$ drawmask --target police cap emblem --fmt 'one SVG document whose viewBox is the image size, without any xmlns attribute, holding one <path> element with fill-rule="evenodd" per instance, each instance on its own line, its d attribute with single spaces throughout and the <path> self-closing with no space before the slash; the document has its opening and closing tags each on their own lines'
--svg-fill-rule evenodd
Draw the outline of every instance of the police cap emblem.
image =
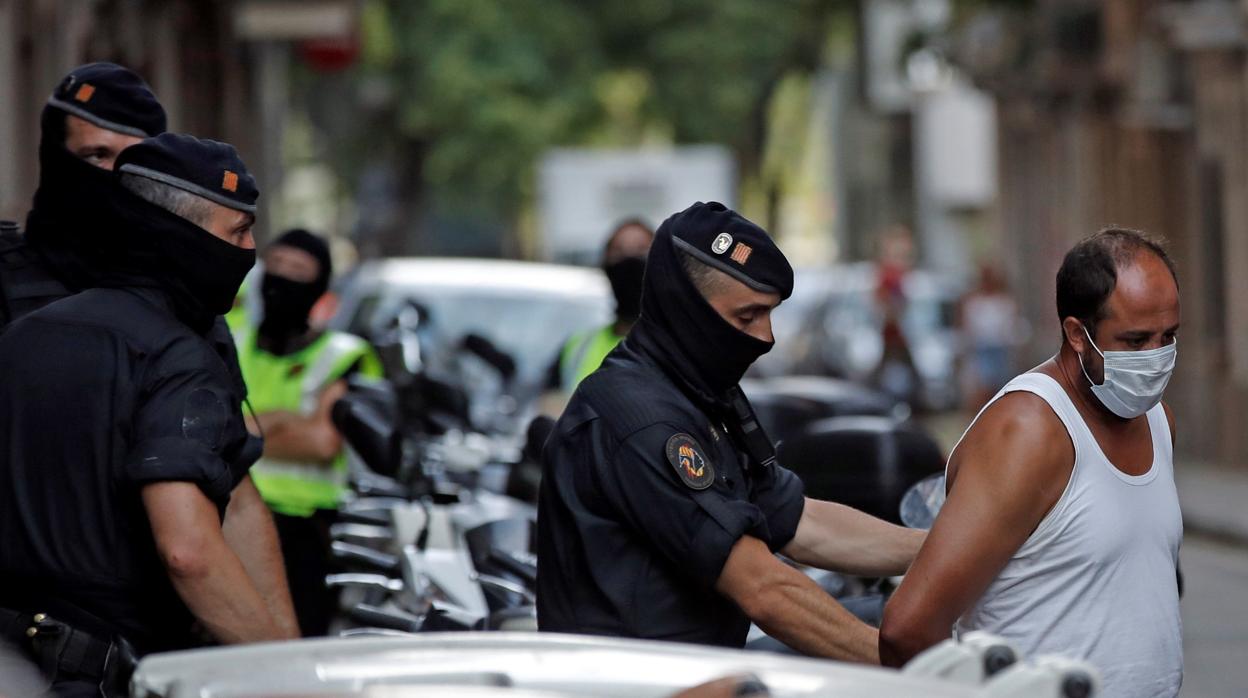
<svg viewBox="0 0 1248 698">
<path fill-rule="evenodd" d="M 714 468 L 704 454 L 704 450 L 689 434 L 679 433 L 670 437 L 666 444 L 666 455 L 670 463 L 675 469 L 682 482 L 694 490 L 705 490 L 713 484 L 715 477 Z"/>
<path fill-rule="evenodd" d="M 712 252 L 717 255 L 721 255 L 730 248 L 733 242 L 733 238 L 729 233 L 723 232 L 718 235 L 713 241 L 711 247 Z"/>
</svg>

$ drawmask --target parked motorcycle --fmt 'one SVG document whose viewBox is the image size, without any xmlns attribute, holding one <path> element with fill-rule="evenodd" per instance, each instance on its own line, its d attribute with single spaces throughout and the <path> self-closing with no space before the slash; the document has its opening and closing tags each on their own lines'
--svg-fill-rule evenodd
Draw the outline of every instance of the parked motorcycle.
<svg viewBox="0 0 1248 698">
<path fill-rule="evenodd" d="M 342 630 L 348 634 L 483 629 L 535 629 L 533 582 L 537 573 L 532 544 L 535 507 L 502 494 L 511 464 L 519 459 L 521 437 L 502 430 L 508 410 L 503 392 L 487 410 L 474 408 L 466 392 L 426 365 L 420 342 L 420 308 L 412 304 L 400 310 L 385 332 L 375 340 L 388 380 L 352 379 L 347 394 L 331 410 L 335 424 L 366 468 L 357 469 L 353 482 L 355 496 L 340 508 L 340 522 L 332 530 L 334 555 L 347 572 L 331 576 L 326 583 L 344 590 Z M 471 334 L 460 343 L 463 349 L 497 371 L 504 388 L 514 373 L 515 363 L 486 339 Z"/>
</svg>

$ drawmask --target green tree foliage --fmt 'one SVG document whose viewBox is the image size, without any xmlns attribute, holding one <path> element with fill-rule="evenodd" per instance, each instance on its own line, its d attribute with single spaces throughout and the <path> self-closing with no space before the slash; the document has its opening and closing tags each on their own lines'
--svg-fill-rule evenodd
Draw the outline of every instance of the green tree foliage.
<svg viewBox="0 0 1248 698">
<path fill-rule="evenodd" d="M 723 143 L 734 148 L 747 177 L 760 166 L 769 98 L 787 73 L 810 71 L 820 63 L 832 20 L 849 17 L 849 3 L 824 0 L 634 0 L 626 3 L 576 0 L 368 0 L 364 16 L 364 58 L 359 79 L 383 86 L 389 100 L 380 117 L 360 121 L 365 152 L 396 152 L 408 174 L 406 186 L 421 188 L 418 198 L 449 210 L 513 221 L 531 195 L 533 168 L 543 151 L 557 145 L 635 145 L 648 142 Z"/>
</svg>

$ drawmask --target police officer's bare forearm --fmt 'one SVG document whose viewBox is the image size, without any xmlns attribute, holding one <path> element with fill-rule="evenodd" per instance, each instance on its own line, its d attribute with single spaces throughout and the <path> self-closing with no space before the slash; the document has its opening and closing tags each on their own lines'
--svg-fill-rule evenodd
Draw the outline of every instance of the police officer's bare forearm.
<svg viewBox="0 0 1248 698">
<path fill-rule="evenodd" d="M 342 437 L 332 423 L 330 416 L 333 404 L 346 394 L 346 380 L 338 380 L 326 387 L 318 399 L 316 409 L 311 415 L 306 416 L 287 411 L 276 411 L 259 414 L 256 419 L 265 436 L 265 456 L 272 458 L 329 462 L 342 451 Z"/>
<path fill-rule="evenodd" d="M 258 590 L 276 624 L 286 637 L 297 638 L 300 634 L 292 602 L 276 528 L 271 514 L 248 475 L 235 489 L 231 496 L 222 527 L 226 542 L 238 557 Z"/>
<path fill-rule="evenodd" d="M 150 521 L 157 548 L 174 588 L 192 613 L 216 639 L 225 644 L 284 639 L 290 635 L 280 628 L 242 562 L 227 543 L 218 521 L 218 511 L 211 501 L 193 484 L 178 482 L 163 482 L 145 486 L 142 491 L 142 499 Z"/>
<path fill-rule="evenodd" d="M 880 577 L 902 575 L 908 570 L 926 536 L 925 532 L 895 525 L 841 504 L 807 498 L 794 538 L 782 551 L 787 557 L 806 565 L 859 576 Z"/>
<path fill-rule="evenodd" d="M 715 588 L 735 601 L 756 624 L 784 643 L 807 654 L 845 660 L 878 663 L 878 632 L 842 608 L 807 576 L 780 561 L 757 539 L 746 536 L 735 545 Z M 896 526 L 843 505 L 806 498 L 795 537 L 781 552 L 795 561 L 812 566 L 865 576 L 893 576 L 906 572 L 924 538 L 924 533 Z"/>
<path fill-rule="evenodd" d="M 878 631 L 849 613 L 804 574 L 778 560 L 760 540 L 747 536 L 739 540 L 733 548 L 716 585 L 716 590 L 734 601 L 751 620 L 770 635 L 802 653 L 834 659 L 878 664 Z"/>
</svg>

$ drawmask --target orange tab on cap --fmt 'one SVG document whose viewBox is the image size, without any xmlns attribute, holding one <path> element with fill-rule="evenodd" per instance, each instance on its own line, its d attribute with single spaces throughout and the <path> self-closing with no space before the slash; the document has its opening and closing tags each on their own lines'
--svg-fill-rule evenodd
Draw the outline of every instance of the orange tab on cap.
<svg viewBox="0 0 1248 698">
<path fill-rule="evenodd" d="M 222 188 L 231 192 L 236 192 L 238 185 L 238 175 L 232 171 L 226 170 L 223 177 Z"/>
<path fill-rule="evenodd" d="M 731 259 L 739 264 L 744 265 L 752 253 L 752 247 L 739 241 L 730 256 Z"/>
<path fill-rule="evenodd" d="M 84 103 L 90 100 L 95 91 L 94 86 L 88 83 L 84 83 L 79 88 L 75 94 L 74 99 Z"/>
</svg>

